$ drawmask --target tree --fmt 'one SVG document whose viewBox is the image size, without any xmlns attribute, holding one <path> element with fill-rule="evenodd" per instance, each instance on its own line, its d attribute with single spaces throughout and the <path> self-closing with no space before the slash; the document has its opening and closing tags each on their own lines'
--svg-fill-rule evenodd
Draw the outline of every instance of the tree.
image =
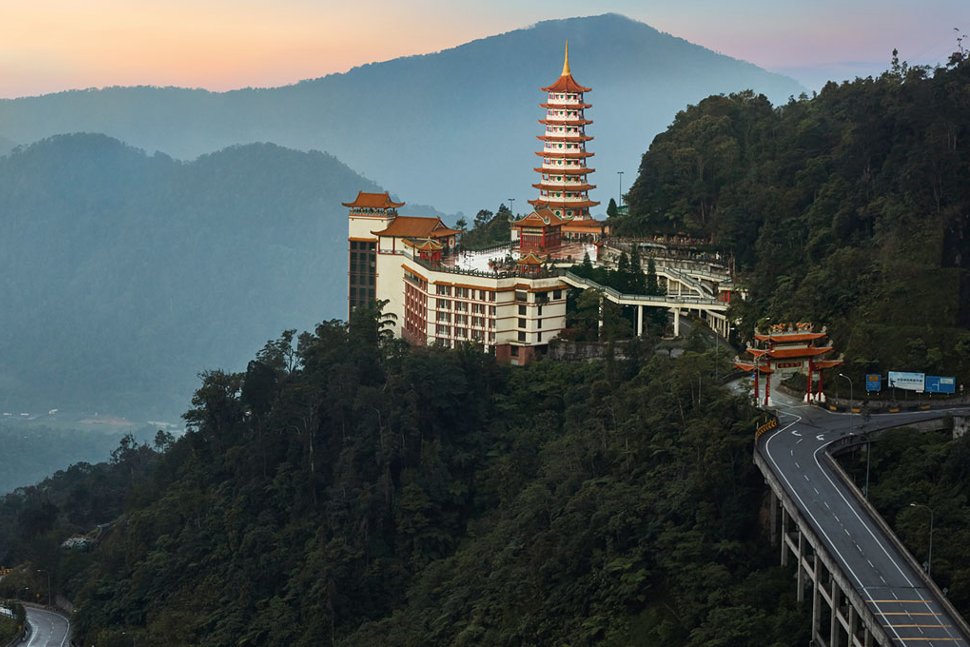
<svg viewBox="0 0 970 647">
<path fill-rule="evenodd" d="M 607 216 L 611 218 L 615 217 L 617 214 L 617 206 L 616 202 L 614 198 L 610 198 L 610 200 L 607 209 Z"/>
</svg>

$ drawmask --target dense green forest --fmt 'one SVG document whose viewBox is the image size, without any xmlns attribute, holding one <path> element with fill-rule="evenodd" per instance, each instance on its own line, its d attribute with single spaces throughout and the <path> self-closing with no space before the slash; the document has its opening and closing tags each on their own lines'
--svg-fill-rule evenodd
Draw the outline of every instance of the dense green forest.
<svg viewBox="0 0 970 647">
<path fill-rule="evenodd" d="M 312 327 L 316 321 L 345 314 L 346 262 L 335 242 L 346 238 L 346 210 L 339 203 L 376 186 L 326 154 L 296 152 L 271 145 L 239 146 L 183 163 L 160 154 L 150 155 L 98 134 L 54 137 L 0 158 L 0 202 L 4 226 L 0 241 L 0 272 L 3 282 L 0 322 L 0 410 L 8 412 L 94 412 L 176 422 L 189 403 L 199 371 L 218 367 L 239 370 L 261 344 L 288 326 Z"/>
<path fill-rule="evenodd" d="M 208 372 L 186 418 L 193 429 L 179 440 L 159 439 L 165 453 L 134 444 L 118 450 L 111 465 L 79 468 L 7 497 L 0 515 L 9 519 L 8 559 L 53 564 L 57 584 L 80 608 L 75 621 L 85 644 L 120 645 L 123 631 L 143 645 L 687 644 L 692 645 L 789 644 L 809 626 L 791 602 L 793 590 L 758 522 L 764 489 L 749 456 L 756 411 L 714 382 L 714 355 L 689 352 L 675 361 L 645 349 L 626 362 L 540 363 L 518 370 L 500 366 L 474 346 L 458 350 L 410 349 L 386 337 L 376 312 L 362 312 L 350 327 L 330 321 L 295 339 L 291 332 L 265 347 L 242 373 Z M 92 552 L 55 551 L 66 530 L 84 527 L 114 519 Z M 74 498 L 108 498 L 97 514 L 75 509 Z M 119 480 L 125 487 L 123 512 L 119 505 Z"/>
<path fill-rule="evenodd" d="M 845 351 L 851 371 L 918 370 L 970 379 L 970 151 L 970 63 L 961 51 L 955 54 L 949 66 L 933 70 L 909 67 L 894 59 L 891 69 L 879 77 L 826 85 L 817 97 L 794 99 L 775 109 L 764 96 L 749 92 L 710 97 L 678 113 L 671 127 L 653 141 L 627 197 L 631 214 L 614 220 L 617 233 L 644 235 L 661 232 L 682 232 L 708 239 L 732 253 L 750 298 L 735 310 L 743 331 L 751 331 L 758 320 L 788 321 L 807 320 L 829 325 L 837 349 Z"/>
</svg>

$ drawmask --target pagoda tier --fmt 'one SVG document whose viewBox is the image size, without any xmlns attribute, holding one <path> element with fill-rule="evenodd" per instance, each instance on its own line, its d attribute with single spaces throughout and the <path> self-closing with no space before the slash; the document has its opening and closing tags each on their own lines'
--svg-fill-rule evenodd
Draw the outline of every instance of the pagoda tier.
<svg viewBox="0 0 970 647">
<path fill-rule="evenodd" d="M 546 150 L 542 151 L 537 151 L 535 155 L 549 159 L 583 159 L 594 156 L 595 153 L 583 151 L 579 152 L 564 153 L 564 152 L 553 150 Z"/>
<path fill-rule="evenodd" d="M 561 76 L 554 83 L 541 89 L 549 95 L 540 107 L 546 110 L 545 118 L 538 121 L 545 126 L 545 132 L 536 138 L 544 143 L 543 149 L 535 154 L 543 159 L 542 167 L 533 169 L 543 177 L 540 182 L 532 185 L 541 192 L 539 197 L 528 201 L 538 210 L 544 207 L 565 220 L 587 220 L 591 218 L 589 209 L 599 203 L 589 199 L 588 192 L 596 187 L 585 178 L 593 170 L 586 167 L 585 160 L 594 154 L 586 150 L 586 143 L 594 138 L 585 134 L 585 127 L 593 122 L 585 118 L 584 111 L 592 105 L 584 101 L 584 93 L 591 89 L 581 85 L 573 78 L 570 68 L 567 42 Z M 562 175 L 578 180 L 574 182 L 562 182 Z"/>
<path fill-rule="evenodd" d="M 588 208 L 599 205 L 599 202 L 589 200 L 573 201 L 557 198 L 541 197 L 527 201 L 536 208 L 547 207 L 555 212 L 563 210 L 570 210 L 583 209 L 588 210 Z M 581 218 L 585 220 L 590 218 Z"/>
<path fill-rule="evenodd" d="M 584 191 L 588 191 L 596 188 L 596 185 L 592 185 L 587 183 L 580 184 L 566 183 L 552 184 L 541 183 L 537 184 L 533 184 L 532 187 L 540 190 L 551 191 L 565 191 L 569 192 Z"/>
<path fill-rule="evenodd" d="M 584 175 L 595 172 L 595 169 L 583 167 L 582 168 L 558 167 L 537 167 L 533 169 L 536 173 L 551 175 Z"/>
<path fill-rule="evenodd" d="M 536 138 L 541 141 L 548 142 L 559 142 L 570 143 L 590 141 L 594 137 L 583 135 L 576 135 L 548 134 L 546 135 L 537 135 Z"/>
</svg>

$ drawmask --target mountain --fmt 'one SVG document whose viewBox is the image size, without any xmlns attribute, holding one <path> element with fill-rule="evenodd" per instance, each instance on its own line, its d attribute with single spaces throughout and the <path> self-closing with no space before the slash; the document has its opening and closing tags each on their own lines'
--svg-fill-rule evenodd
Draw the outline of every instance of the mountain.
<svg viewBox="0 0 970 647">
<path fill-rule="evenodd" d="M 9 139 L 0 135 L 0 156 L 5 155 L 18 145 L 15 142 Z"/>
<path fill-rule="evenodd" d="M 634 172 L 653 136 L 665 128 L 678 110 L 709 95 L 751 88 L 777 102 L 806 91 L 794 80 L 711 51 L 619 15 L 611 14 L 542 22 L 530 27 L 478 40 L 440 52 L 377 63 L 285 87 L 215 93 L 197 89 L 139 87 L 73 91 L 37 97 L 0 101 L 0 118 L 7 135 L 26 143 L 55 134 L 81 131 L 105 133 L 138 147 L 187 159 L 234 144 L 266 141 L 301 150 L 326 150 L 408 200 L 429 203 L 451 212 L 492 208 L 508 197 L 516 197 L 520 206 L 536 192 L 531 188 L 538 144 L 541 88 L 555 81 L 561 68 L 564 42 L 569 41 L 572 70 L 578 81 L 590 87 L 592 149 L 600 187 L 592 196 L 605 204 L 618 190 L 616 171 Z"/>
<path fill-rule="evenodd" d="M 45 411 L 54 408 L 145 415 L 178 416 L 187 406 L 201 369 L 242 367 L 253 351 L 286 327 L 310 328 L 323 319 L 345 317 L 345 262 L 346 212 L 339 202 L 353 197 L 358 189 L 377 190 L 377 186 L 327 154 L 291 151 L 268 143 L 237 146 L 184 163 L 161 154 L 150 155 L 102 135 L 64 135 L 44 140 L 0 158 L 0 199 L 3 234 L 0 238 L 0 286 L 0 409 L 11 413 Z"/>
</svg>

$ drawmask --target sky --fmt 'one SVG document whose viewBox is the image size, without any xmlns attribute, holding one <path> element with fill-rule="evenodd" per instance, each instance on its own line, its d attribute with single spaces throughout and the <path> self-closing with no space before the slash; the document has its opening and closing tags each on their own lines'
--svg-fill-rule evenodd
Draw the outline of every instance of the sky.
<svg viewBox="0 0 970 647">
<path fill-rule="evenodd" d="M 815 90 L 830 78 L 837 80 L 879 73 L 887 68 L 893 47 L 911 64 L 937 64 L 956 48 L 957 34 L 970 31 L 970 0 L 583 0 L 406 0 L 115 0 L 0 0 L 0 99 L 35 95 L 70 89 L 124 85 L 172 85 L 220 90 L 283 85 L 347 70 L 361 64 L 449 48 L 477 38 L 524 27 L 542 20 L 616 12 L 716 51 L 793 77 Z"/>
</svg>

